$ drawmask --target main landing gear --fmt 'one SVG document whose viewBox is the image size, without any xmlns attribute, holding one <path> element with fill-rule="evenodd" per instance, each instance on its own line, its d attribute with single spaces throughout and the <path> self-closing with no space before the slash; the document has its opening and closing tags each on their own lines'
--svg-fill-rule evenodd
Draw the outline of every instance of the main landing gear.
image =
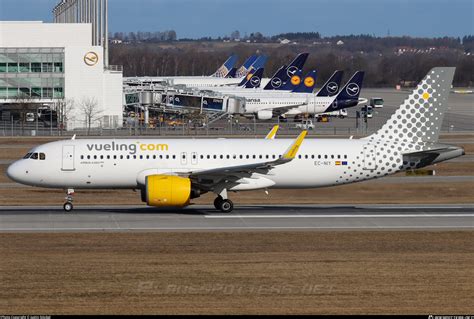
<svg viewBox="0 0 474 319">
<path fill-rule="evenodd" d="M 66 212 L 70 212 L 73 210 L 73 206 L 72 202 L 73 202 L 74 189 L 69 189 L 68 188 L 66 198 L 65 196 L 66 203 L 64 203 L 63 207 Z"/>
<path fill-rule="evenodd" d="M 214 205 L 216 209 L 221 211 L 225 213 L 230 213 L 233 209 L 233 203 L 232 201 L 228 199 L 224 199 L 219 195 L 214 201 Z"/>
</svg>

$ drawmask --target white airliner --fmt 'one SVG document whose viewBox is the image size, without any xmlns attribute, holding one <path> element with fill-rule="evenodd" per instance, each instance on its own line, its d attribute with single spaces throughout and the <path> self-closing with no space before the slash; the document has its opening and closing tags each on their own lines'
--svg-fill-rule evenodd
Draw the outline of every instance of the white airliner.
<svg viewBox="0 0 474 319">
<path fill-rule="evenodd" d="M 336 111 L 356 106 L 367 101 L 366 99 L 359 99 L 363 81 L 364 72 L 358 70 L 351 78 L 343 88 L 339 91 L 340 80 L 335 82 L 333 79 L 337 73 L 336 71 L 317 93 L 294 93 L 290 92 L 282 93 L 277 92 L 273 93 L 265 93 L 249 91 L 249 93 L 240 93 L 237 95 L 245 97 L 244 115 L 250 115 L 255 116 L 261 120 L 267 120 L 272 118 L 277 115 L 296 115 L 304 113 L 313 115 Z"/>
<path fill-rule="evenodd" d="M 76 139 L 56 141 L 35 147 L 22 159 L 9 166 L 6 174 L 13 180 L 27 185 L 66 189 L 67 195 L 64 210 L 72 210 L 72 195 L 75 189 L 141 189 L 142 200 L 151 206 L 164 207 L 183 207 L 189 205 L 191 200 L 207 192 L 216 193 L 215 208 L 224 212 L 229 212 L 234 208 L 228 192 L 274 188 L 310 188 L 342 185 L 382 177 L 405 170 L 422 167 L 461 156 L 464 152 L 463 148 L 437 143 L 455 68 L 433 68 L 378 132 L 362 139 L 305 139 L 306 130 L 295 139 L 274 139 L 276 128 L 264 139 Z"/>
</svg>

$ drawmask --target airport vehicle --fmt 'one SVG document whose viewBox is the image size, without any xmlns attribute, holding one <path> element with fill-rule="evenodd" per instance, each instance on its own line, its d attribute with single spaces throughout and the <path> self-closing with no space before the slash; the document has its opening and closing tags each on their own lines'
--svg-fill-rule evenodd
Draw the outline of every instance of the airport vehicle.
<svg viewBox="0 0 474 319">
<path fill-rule="evenodd" d="M 383 108 L 384 104 L 384 100 L 382 98 L 378 97 L 371 97 L 369 101 L 369 105 L 374 108 Z"/>
<path fill-rule="evenodd" d="M 305 119 L 298 123 L 294 126 L 303 130 L 313 130 L 315 127 L 311 119 Z"/>
<path fill-rule="evenodd" d="M 321 114 L 324 115 L 331 116 L 333 117 L 344 118 L 348 116 L 347 110 L 345 109 L 339 109 L 341 110 L 325 113 Z"/>
<path fill-rule="evenodd" d="M 160 207 L 182 207 L 190 205 L 190 200 L 210 191 L 217 195 L 213 205 L 223 212 L 232 212 L 233 204 L 229 197 L 229 192 L 273 188 L 311 188 L 342 185 L 382 177 L 406 170 L 427 166 L 464 155 L 464 148 L 439 143 L 438 139 L 444 114 L 447 109 L 449 92 L 455 68 L 441 67 L 432 69 L 376 134 L 359 139 L 305 139 L 306 131 L 302 131 L 296 139 L 143 139 L 74 139 L 57 141 L 33 147 L 25 156 L 8 167 L 7 174 L 13 181 L 34 186 L 67 189 L 65 211 L 73 210 L 72 200 L 75 189 L 139 189 L 146 205 Z"/>
<path fill-rule="evenodd" d="M 244 115 L 256 116 L 259 120 L 268 120 L 278 115 L 292 116 L 300 114 L 309 114 L 313 115 L 335 111 L 345 108 L 354 107 L 366 99 L 359 99 L 361 89 L 364 75 L 364 71 L 357 71 L 340 91 L 338 90 L 340 82 L 338 84 L 333 81 L 334 77 L 342 75 L 336 71 L 330 79 L 325 84 L 317 94 L 292 93 L 268 94 L 264 93 L 243 95 L 246 99 L 244 111 Z"/>
</svg>

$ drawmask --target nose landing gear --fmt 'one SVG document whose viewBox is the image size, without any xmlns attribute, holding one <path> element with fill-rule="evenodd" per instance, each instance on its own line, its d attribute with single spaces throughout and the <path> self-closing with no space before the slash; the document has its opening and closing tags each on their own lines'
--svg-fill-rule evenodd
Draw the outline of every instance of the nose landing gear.
<svg viewBox="0 0 474 319">
<path fill-rule="evenodd" d="M 74 189 L 69 189 L 68 188 L 66 198 L 65 196 L 66 203 L 64 203 L 63 207 L 66 212 L 69 212 L 73 210 L 73 206 L 72 202 L 73 202 Z"/>
</svg>

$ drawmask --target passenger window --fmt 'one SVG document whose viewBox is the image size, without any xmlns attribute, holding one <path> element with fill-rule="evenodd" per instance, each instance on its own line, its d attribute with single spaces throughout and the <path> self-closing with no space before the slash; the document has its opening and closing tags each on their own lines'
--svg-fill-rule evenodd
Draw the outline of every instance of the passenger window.
<svg viewBox="0 0 474 319">
<path fill-rule="evenodd" d="M 220 159 L 223 159 L 225 157 L 222 155 L 220 155 Z"/>
<path fill-rule="evenodd" d="M 129 159 L 130 159 L 130 155 L 127 155 L 126 158 Z"/>
<path fill-rule="evenodd" d="M 169 159 L 169 155 L 166 155 L 166 159 Z"/>
<path fill-rule="evenodd" d="M 40 153 L 39 156 L 40 156 L 40 160 L 45 160 L 46 156 L 45 157 L 45 153 Z"/>
<path fill-rule="evenodd" d="M 327 159 L 328 157 L 328 155 L 324 155 L 324 158 Z"/>
<path fill-rule="evenodd" d="M 102 155 L 100 155 L 100 159 L 104 159 L 104 156 Z"/>
<path fill-rule="evenodd" d="M 150 159 L 150 156 L 148 155 L 146 155 L 146 159 Z"/>
<path fill-rule="evenodd" d="M 334 159 L 334 155 L 331 155 L 331 159 Z"/>
<path fill-rule="evenodd" d="M 305 159 L 308 159 L 308 155 L 305 155 Z"/>
<path fill-rule="evenodd" d="M 80 158 L 82 161 L 84 159 L 84 155 L 81 155 Z"/>
<path fill-rule="evenodd" d="M 321 159 L 321 155 L 318 155 L 318 159 Z"/>
<path fill-rule="evenodd" d="M 344 155 L 344 159 L 347 159 L 347 155 Z"/>
<path fill-rule="evenodd" d="M 176 159 L 176 155 L 172 155 L 172 158 L 175 159 Z"/>
<path fill-rule="evenodd" d="M 143 159 L 143 155 L 140 155 L 140 159 Z"/>
<path fill-rule="evenodd" d="M 97 159 L 97 155 L 94 155 L 94 159 Z"/>
<path fill-rule="evenodd" d="M 120 155 L 120 159 L 123 159 L 123 155 Z"/>
<path fill-rule="evenodd" d="M 113 159 L 117 159 L 117 155 L 115 155 L 114 154 Z"/>
<path fill-rule="evenodd" d="M 337 155 L 337 158 L 340 159 L 341 157 L 341 155 Z"/>
<path fill-rule="evenodd" d="M 301 159 L 303 157 L 300 155 L 298 155 L 298 158 Z"/>
<path fill-rule="evenodd" d="M 107 155 L 107 159 L 110 159 L 110 155 Z"/>
<path fill-rule="evenodd" d="M 156 159 L 156 155 L 153 155 L 153 159 Z"/>
</svg>

